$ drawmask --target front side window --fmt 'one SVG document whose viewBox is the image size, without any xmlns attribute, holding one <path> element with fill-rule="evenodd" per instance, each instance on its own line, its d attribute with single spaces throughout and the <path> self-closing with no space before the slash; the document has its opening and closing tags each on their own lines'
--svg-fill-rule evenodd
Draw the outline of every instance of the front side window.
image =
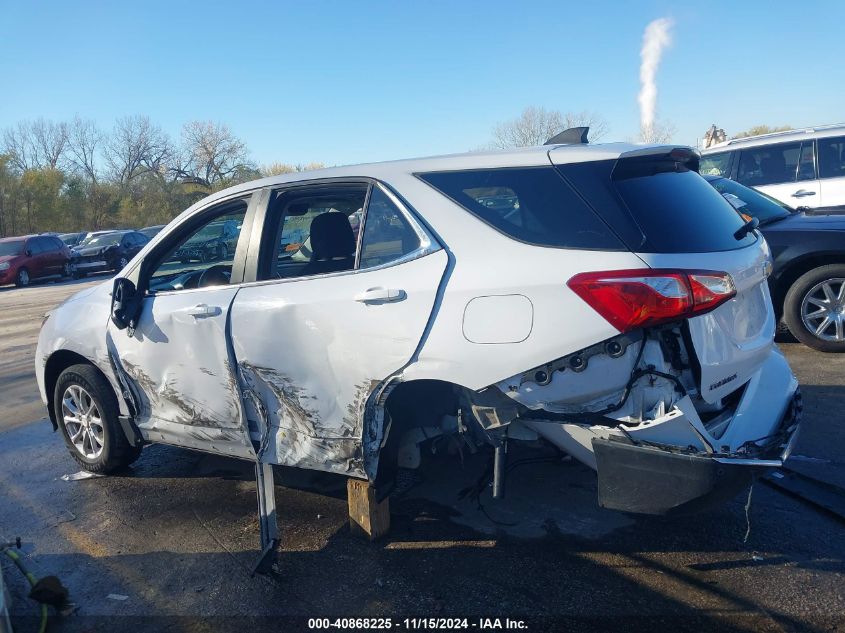
<svg viewBox="0 0 845 633">
<path fill-rule="evenodd" d="M 49 242 L 46 238 L 38 237 L 30 241 L 30 247 L 33 255 L 44 253 L 51 250 Z"/>
<path fill-rule="evenodd" d="M 376 186 L 372 190 L 366 212 L 359 267 L 366 268 L 386 264 L 396 260 L 417 250 L 421 246 L 420 238 L 403 214 L 380 187 Z"/>
<path fill-rule="evenodd" d="M 750 186 L 759 186 L 773 184 L 795 182 L 801 153 L 801 142 L 797 142 L 754 147 L 740 151 L 740 156 L 737 179 L 740 183 Z"/>
<path fill-rule="evenodd" d="M 247 211 L 247 200 L 238 200 L 224 205 L 202 224 L 185 231 L 178 243 L 168 250 L 151 273 L 147 289 L 153 292 L 170 291 L 229 284 L 233 262 L 241 230 Z"/>
<path fill-rule="evenodd" d="M 700 172 L 702 175 L 725 176 L 729 176 L 729 171 L 731 152 L 720 152 L 722 153 L 710 154 L 702 156 L 700 160 Z"/>
<path fill-rule="evenodd" d="M 820 139 L 817 141 L 818 149 L 819 173 L 819 178 L 830 178 L 845 177 L 845 137 Z"/>
</svg>

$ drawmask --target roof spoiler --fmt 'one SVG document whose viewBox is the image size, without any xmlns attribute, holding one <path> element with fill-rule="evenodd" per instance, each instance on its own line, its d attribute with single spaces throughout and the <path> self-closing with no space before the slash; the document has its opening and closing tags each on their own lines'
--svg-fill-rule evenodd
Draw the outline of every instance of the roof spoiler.
<svg viewBox="0 0 845 633">
<path fill-rule="evenodd" d="M 574 127 L 563 131 L 546 141 L 545 145 L 572 144 L 588 144 L 588 137 L 589 127 Z"/>
</svg>

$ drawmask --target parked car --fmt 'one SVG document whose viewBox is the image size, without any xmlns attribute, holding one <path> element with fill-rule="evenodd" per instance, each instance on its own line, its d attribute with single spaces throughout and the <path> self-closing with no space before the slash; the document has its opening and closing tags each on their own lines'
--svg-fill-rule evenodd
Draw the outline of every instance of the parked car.
<svg viewBox="0 0 845 633">
<path fill-rule="evenodd" d="M 225 260 L 234 254 L 236 241 L 240 230 L 239 222 L 232 220 L 210 223 L 173 253 L 172 259 L 185 263 L 192 261 L 208 262 Z"/>
<path fill-rule="evenodd" d="M 161 231 L 166 225 L 154 225 L 156 226 L 151 226 L 140 229 L 139 228 L 139 232 L 151 239 Z"/>
<path fill-rule="evenodd" d="M 372 482 L 378 496 L 388 493 L 399 469 L 419 466 L 425 443 L 448 435 L 454 447 L 485 447 L 491 454 L 494 496 L 502 496 L 508 443 L 542 438 L 598 472 L 599 504 L 612 509 L 657 514 L 699 509 L 735 495 L 756 475 L 781 464 L 791 447 L 801 410 L 797 381 L 773 341 L 775 320 L 766 280 L 772 265 L 768 245 L 698 173 L 698 155 L 688 147 L 611 145 L 563 145 L 392 162 L 285 175 L 232 187 L 203 199 L 175 219 L 164 238 L 148 245 L 112 282 L 89 288 L 52 311 L 41 329 L 35 363 L 41 397 L 75 460 L 89 471 L 110 473 L 136 459 L 144 442 L 161 442 L 255 461 L 264 547 L 273 549 L 272 464 L 332 472 Z M 173 255 L 227 221 L 239 227 L 232 262 L 173 263 Z M 289 225 L 308 233 L 309 259 L 278 256 Z M 356 240 L 348 217 L 363 208 L 360 240 Z M 488 204 L 490 196 L 513 198 L 506 204 Z"/>
<path fill-rule="evenodd" d="M 74 275 L 79 276 L 94 272 L 105 271 L 120 271 L 133 258 L 150 239 L 138 231 L 101 231 L 89 234 L 72 252 L 71 267 Z"/>
<path fill-rule="evenodd" d="M 55 277 L 68 277 L 71 272 L 70 266 L 71 254 L 70 250 L 58 237 L 45 235 L 32 235 L 28 236 L 14 237 L 0 239 L 0 285 L 13 283 L 20 287 L 27 286 L 34 280 Z"/>
<path fill-rule="evenodd" d="M 731 179 L 767 194 L 792 207 L 805 208 L 811 212 L 845 213 L 845 125 L 832 125 L 729 140 L 702 151 L 701 175 L 716 175 Z"/>
<path fill-rule="evenodd" d="M 783 319 L 789 331 L 798 339 L 814 349 L 827 352 L 845 352 L 845 215 L 811 215 L 798 211 L 764 194 L 719 176 L 705 176 L 706 180 L 718 191 L 741 213 L 756 218 L 773 254 L 773 271 L 769 283 L 776 316 Z"/>
<path fill-rule="evenodd" d="M 81 232 L 60 234 L 58 237 L 70 248 L 76 246 L 81 243 L 88 234 L 89 233 L 85 231 Z"/>
</svg>

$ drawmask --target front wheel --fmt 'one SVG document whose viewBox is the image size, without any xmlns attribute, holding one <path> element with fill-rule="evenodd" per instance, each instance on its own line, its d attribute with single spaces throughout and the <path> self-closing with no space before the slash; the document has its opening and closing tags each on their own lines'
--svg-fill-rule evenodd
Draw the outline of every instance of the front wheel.
<svg viewBox="0 0 845 633">
<path fill-rule="evenodd" d="M 127 257 L 123 256 L 116 261 L 115 270 L 117 272 L 118 272 L 124 268 L 125 268 L 128 263 L 128 261 Z"/>
<path fill-rule="evenodd" d="M 845 264 L 832 264 L 816 268 L 804 274 L 796 280 L 787 292 L 784 303 L 784 319 L 791 332 L 798 340 L 815 349 L 825 352 L 845 352 Z"/>
<path fill-rule="evenodd" d="M 69 262 L 65 262 L 62 268 L 62 272 L 61 276 L 66 279 L 72 277 L 74 273 L 73 268 Z"/>
<path fill-rule="evenodd" d="M 130 445 L 118 420 L 119 412 L 115 394 L 105 378 L 92 365 L 78 364 L 67 368 L 59 377 L 53 395 L 53 405 L 57 421 L 71 456 L 77 461 L 84 470 L 100 474 L 109 474 L 127 466 L 137 459 L 141 449 Z"/>
<path fill-rule="evenodd" d="M 16 276 L 15 283 L 16 287 L 25 287 L 30 285 L 31 279 L 28 270 L 25 268 L 20 268 Z"/>
</svg>

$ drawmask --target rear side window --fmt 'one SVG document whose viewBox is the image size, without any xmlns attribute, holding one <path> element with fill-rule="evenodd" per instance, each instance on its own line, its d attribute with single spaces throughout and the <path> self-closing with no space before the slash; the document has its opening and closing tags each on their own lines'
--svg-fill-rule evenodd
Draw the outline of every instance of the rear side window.
<svg viewBox="0 0 845 633">
<path fill-rule="evenodd" d="M 553 167 L 531 167 L 422 173 L 417 176 L 483 221 L 507 236 L 533 245 L 564 248 L 606 250 L 623 250 L 624 246 L 609 227 L 559 175 Z"/>
<path fill-rule="evenodd" d="M 845 177 L 845 137 L 830 138 L 822 139 L 817 140 L 818 148 L 819 174 L 820 178 L 828 178 Z"/>
<path fill-rule="evenodd" d="M 359 267 L 364 268 L 387 264 L 413 252 L 420 247 L 420 238 L 400 211 L 379 187 L 373 187 L 366 212 Z"/>
<path fill-rule="evenodd" d="M 801 153 L 801 142 L 760 146 L 741 150 L 737 178 L 739 182 L 748 186 L 757 186 L 781 183 L 795 182 Z"/>
<path fill-rule="evenodd" d="M 693 169 L 687 163 L 673 160 L 668 156 L 645 156 L 610 160 L 565 164 L 558 167 L 563 175 L 588 200 L 623 239 L 630 250 L 645 253 L 686 253 L 724 251 L 741 248 L 755 242 L 755 237 L 749 235 L 737 242 L 733 233 L 742 226 L 743 221 L 730 204 Z"/>
<path fill-rule="evenodd" d="M 702 175 L 725 176 L 729 176 L 730 162 L 732 152 L 720 152 L 722 153 L 710 154 L 702 156 L 700 160 L 700 172 Z"/>
</svg>

